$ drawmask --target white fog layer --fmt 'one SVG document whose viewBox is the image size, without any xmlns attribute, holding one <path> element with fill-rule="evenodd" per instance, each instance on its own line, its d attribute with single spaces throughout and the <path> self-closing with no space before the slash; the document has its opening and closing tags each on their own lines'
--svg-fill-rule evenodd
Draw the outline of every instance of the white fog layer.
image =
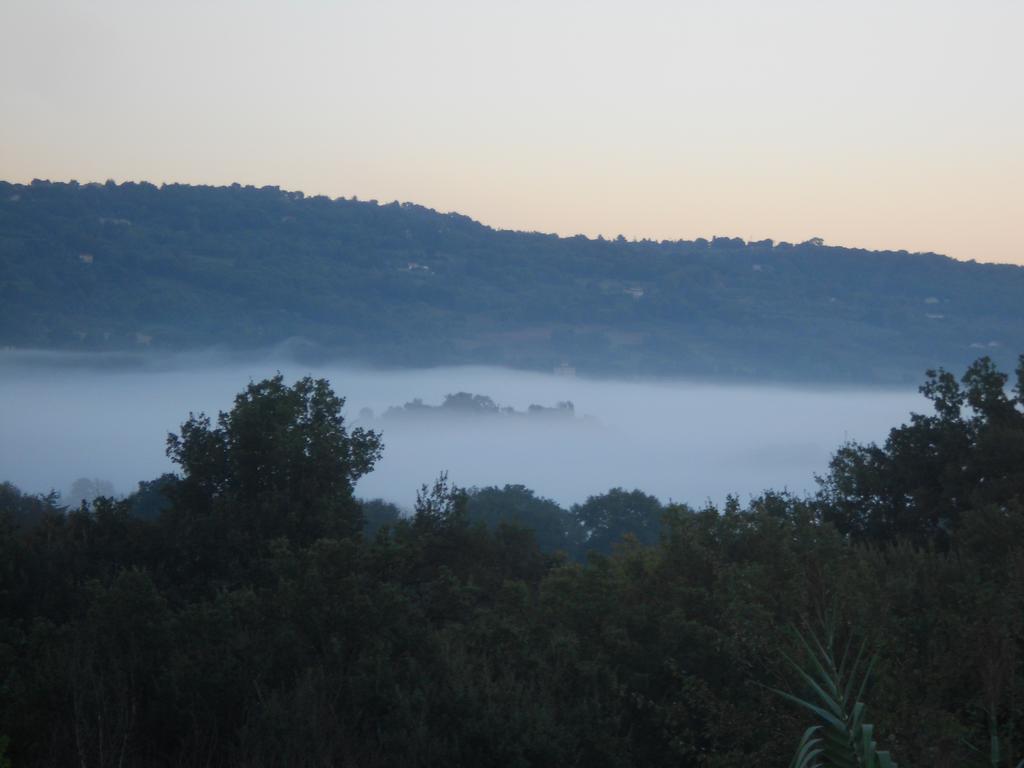
<svg viewBox="0 0 1024 768">
<path fill-rule="evenodd" d="M 289 381 L 306 374 L 329 379 L 335 391 L 346 398 L 345 414 L 351 427 L 364 407 L 377 415 L 365 424 L 383 432 L 384 454 L 375 471 L 359 482 L 357 493 L 364 498 L 382 497 L 410 508 L 417 488 L 445 470 L 458 486 L 522 484 L 567 506 L 615 486 L 639 488 L 660 498 L 699 505 L 735 492 L 743 499 L 770 488 L 801 493 L 816 489 L 814 475 L 825 472 L 832 452 L 846 440 L 880 441 L 913 411 L 927 411 L 928 403 L 913 390 L 783 388 L 685 382 L 628 382 L 574 378 L 489 368 L 448 368 L 384 372 L 332 364 L 313 368 L 286 361 L 170 364 L 157 368 L 114 370 L 24 363 L 24 357 L 0 356 L 0 477 L 31 493 L 66 489 L 78 476 L 109 480 L 120 495 L 133 491 L 137 483 L 174 469 L 164 453 L 166 436 L 193 412 L 215 413 L 231 407 L 233 398 L 248 382 L 282 372 Z M 507 415 L 449 418 L 436 414 L 420 419 L 380 418 L 385 409 L 420 398 L 432 406 L 456 391 L 483 395 L 518 411 L 572 401 L 576 419 L 532 418 Z"/>
</svg>

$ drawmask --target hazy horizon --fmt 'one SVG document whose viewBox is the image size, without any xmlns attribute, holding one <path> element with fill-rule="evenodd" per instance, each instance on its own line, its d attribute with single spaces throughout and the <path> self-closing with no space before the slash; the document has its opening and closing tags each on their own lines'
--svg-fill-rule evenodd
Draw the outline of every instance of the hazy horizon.
<svg viewBox="0 0 1024 768">
<path fill-rule="evenodd" d="M 457 367 L 384 371 L 335 363 L 313 366 L 274 356 L 218 361 L 215 354 L 167 356 L 146 367 L 116 369 L 81 365 L 89 357 L 48 353 L 35 360 L 9 355 L 1 358 L 6 374 L 0 382 L 0 421 L 21 438 L 0 443 L 1 478 L 33 493 L 67 489 L 79 476 L 110 481 L 119 495 L 133 492 L 138 482 L 175 469 L 164 453 L 167 432 L 176 432 L 190 412 L 230 410 L 233 398 L 248 383 L 281 371 L 289 381 L 305 374 L 328 378 L 337 393 L 346 398 L 345 416 L 351 428 L 364 407 L 378 415 L 417 397 L 436 405 L 449 393 L 465 391 L 492 397 L 497 403 L 523 411 L 531 404 L 550 406 L 565 400 L 573 401 L 578 420 L 478 419 L 377 420 L 367 425 L 383 433 L 384 454 L 376 469 L 359 482 L 356 493 L 363 498 L 381 497 L 410 509 L 420 486 L 447 472 L 451 481 L 462 487 L 521 484 L 567 507 L 615 486 L 637 488 L 661 498 L 700 506 L 709 500 L 720 504 L 730 492 L 744 499 L 768 489 L 813 492 L 815 474 L 825 473 L 829 456 L 846 440 L 882 441 L 890 429 L 905 421 L 911 410 L 927 410 L 927 402 L 913 389 L 758 386 L 677 380 L 633 380 L 574 378 L 497 368 Z M 61 368 L 63 360 L 78 363 Z"/>
<path fill-rule="evenodd" d="M 1000 0 L 971 4 L 869 1 L 853 10 L 808 2 L 644 3 L 483 4 L 450 1 L 425 5 L 399 0 L 372 4 L 185 2 L 163 7 L 115 1 L 15 0 L 0 7 L 0 73 L 10 118 L 0 125 L 0 177 L 21 183 L 34 178 L 268 185 L 337 197 L 407 201 L 464 214 L 500 229 L 674 240 L 719 236 L 799 242 L 815 237 L 853 247 L 942 253 L 963 260 L 1024 263 L 1015 224 L 1024 205 L 1024 102 L 1015 75 L 1024 69 L 1024 50 L 1016 42 L 1024 6 Z"/>
</svg>

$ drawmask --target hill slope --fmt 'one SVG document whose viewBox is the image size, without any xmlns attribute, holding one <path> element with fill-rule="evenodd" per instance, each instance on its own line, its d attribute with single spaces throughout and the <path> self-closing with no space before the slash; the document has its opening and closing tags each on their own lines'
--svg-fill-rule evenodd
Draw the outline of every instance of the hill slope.
<svg viewBox="0 0 1024 768">
<path fill-rule="evenodd" d="M 415 205 L 310 197 L 273 188 L 48 183 L 0 184 L 0 347 L 64 349 L 183 349 L 220 344 L 244 348 L 268 346 L 296 336 L 314 343 L 320 351 L 387 365 L 490 363 L 545 369 L 563 362 L 594 373 L 719 375 L 781 379 L 916 382 L 929 366 L 959 367 L 983 353 L 1008 366 L 1024 345 L 1024 267 L 959 262 L 939 255 L 835 248 L 813 241 L 797 245 L 724 239 L 668 242 L 604 240 L 494 230 L 458 214 L 443 214 Z"/>
</svg>

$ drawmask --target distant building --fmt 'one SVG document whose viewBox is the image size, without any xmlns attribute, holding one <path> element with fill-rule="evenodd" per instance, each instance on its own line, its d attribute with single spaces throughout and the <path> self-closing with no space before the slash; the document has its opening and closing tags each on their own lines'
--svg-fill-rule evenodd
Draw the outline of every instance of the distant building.
<svg viewBox="0 0 1024 768">
<path fill-rule="evenodd" d="M 557 366 L 553 369 L 553 373 L 558 376 L 572 378 L 576 376 L 576 369 L 564 362 Z"/>
</svg>

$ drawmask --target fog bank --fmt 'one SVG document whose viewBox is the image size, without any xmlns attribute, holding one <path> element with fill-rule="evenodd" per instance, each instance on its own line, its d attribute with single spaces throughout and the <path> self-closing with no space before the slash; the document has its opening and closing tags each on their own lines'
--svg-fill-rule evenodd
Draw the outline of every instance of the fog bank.
<svg viewBox="0 0 1024 768">
<path fill-rule="evenodd" d="M 67 489 L 78 476 L 110 480 L 119 494 L 133 491 L 137 483 L 174 469 L 164 454 L 165 439 L 192 412 L 226 410 L 247 382 L 282 372 L 289 381 L 306 374 L 329 379 L 335 391 L 346 398 L 345 416 L 353 422 L 364 407 L 378 415 L 369 425 L 383 433 L 384 455 L 376 470 L 361 481 L 356 492 L 363 497 L 383 497 L 410 508 L 417 488 L 446 470 L 454 483 L 464 486 L 520 483 L 567 506 L 614 486 L 636 487 L 662 498 L 698 505 L 734 492 L 744 498 L 771 487 L 800 493 L 815 489 L 814 474 L 825 472 L 830 455 L 844 440 L 883 440 L 890 428 L 904 422 L 912 410 L 926 411 L 928 403 L 913 390 L 782 388 L 710 383 L 593 380 L 491 368 L 443 368 L 386 372 L 342 365 L 311 366 L 273 358 L 218 362 L 216 356 L 164 358 L 159 365 L 114 365 L 102 358 L 72 361 L 53 355 L 34 357 L 1 353 L 0 358 L 0 478 L 31 492 Z M 521 419 L 496 417 L 406 420 L 378 418 L 388 408 L 419 398 L 435 405 L 460 390 L 488 396 L 521 412 L 533 403 L 548 406 L 567 400 L 575 405 L 576 420 Z"/>
</svg>

